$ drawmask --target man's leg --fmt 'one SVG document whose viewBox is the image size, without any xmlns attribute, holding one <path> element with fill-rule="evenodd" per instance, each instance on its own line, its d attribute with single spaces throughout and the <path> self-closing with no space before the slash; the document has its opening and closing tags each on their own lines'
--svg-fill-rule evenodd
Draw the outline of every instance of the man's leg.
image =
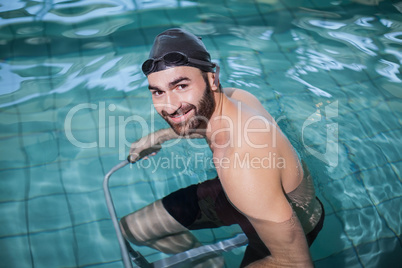
<svg viewBox="0 0 402 268">
<path fill-rule="evenodd" d="M 201 213 L 198 203 L 197 192 L 198 185 L 192 185 L 188 187 L 172 193 L 162 199 L 155 202 L 141 209 L 122 218 L 120 223 L 123 234 L 127 240 L 137 245 L 148 246 L 165 253 L 172 254 L 186 251 L 203 245 L 195 237 L 188 228 Z M 194 268 L 209 267 L 223 267 L 224 261 L 223 257 L 215 255 L 209 259 L 205 259 L 194 264 Z M 206 228 L 218 227 L 213 224 L 205 223 Z M 206 223 L 209 219 L 204 219 Z"/>
<path fill-rule="evenodd" d="M 193 235 L 182 225 L 173 218 L 166 210 L 163 205 L 161 200 L 159 200 L 141 209 L 122 218 L 120 222 L 122 231 L 127 240 L 137 245 L 149 246 L 162 252 L 170 254 L 186 251 L 187 250 L 201 245 Z"/>
</svg>

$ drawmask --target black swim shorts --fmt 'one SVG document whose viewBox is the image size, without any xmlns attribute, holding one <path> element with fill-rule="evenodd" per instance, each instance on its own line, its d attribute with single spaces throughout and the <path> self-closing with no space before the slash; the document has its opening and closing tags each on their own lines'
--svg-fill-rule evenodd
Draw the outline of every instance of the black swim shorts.
<svg viewBox="0 0 402 268">
<path fill-rule="evenodd" d="M 255 230 L 247 218 L 231 205 L 224 192 L 219 179 L 215 178 L 198 184 L 189 186 L 172 193 L 163 198 L 162 202 L 165 208 L 177 221 L 190 230 L 213 228 L 235 224 L 239 224 L 249 241 L 243 260 L 240 267 L 244 267 L 255 261 L 270 255 L 269 251 L 258 236 Z M 322 215 L 316 227 L 309 233 L 306 236 L 309 245 L 310 247 L 322 228 L 325 215 L 324 208 L 321 202 L 322 210 Z"/>
</svg>

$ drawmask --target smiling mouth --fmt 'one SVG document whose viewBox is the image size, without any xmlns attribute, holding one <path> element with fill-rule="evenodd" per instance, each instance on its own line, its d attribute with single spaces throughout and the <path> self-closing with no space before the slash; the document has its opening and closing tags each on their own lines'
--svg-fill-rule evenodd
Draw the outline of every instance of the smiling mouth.
<svg viewBox="0 0 402 268">
<path fill-rule="evenodd" d="M 187 110 L 183 112 L 184 111 L 179 111 L 173 114 L 167 116 L 173 121 L 177 123 L 183 122 L 187 117 L 189 114 L 193 109 L 194 108 L 191 108 Z"/>
</svg>

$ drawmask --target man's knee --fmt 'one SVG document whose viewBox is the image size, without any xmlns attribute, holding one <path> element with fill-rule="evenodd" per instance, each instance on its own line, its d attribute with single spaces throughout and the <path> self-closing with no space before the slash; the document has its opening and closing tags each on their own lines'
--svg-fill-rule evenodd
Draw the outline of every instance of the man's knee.
<svg viewBox="0 0 402 268">
<path fill-rule="evenodd" d="M 159 200 L 137 211 L 123 217 L 120 221 L 120 225 L 122 232 L 126 239 L 134 244 L 141 245 L 146 245 L 151 241 L 159 239 L 168 235 L 179 233 L 188 230 L 178 222 L 167 212 L 162 203 L 161 200 Z"/>
<path fill-rule="evenodd" d="M 131 219 L 134 215 L 132 214 L 131 214 L 124 216 L 120 221 L 120 228 L 125 239 L 129 241 L 134 244 L 139 245 L 143 245 L 145 241 L 144 238 L 145 236 L 138 235 L 138 232 L 131 232 L 131 230 L 129 224 L 133 224 L 133 219 L 129 220 L 130 217 Z"/>
</svg>

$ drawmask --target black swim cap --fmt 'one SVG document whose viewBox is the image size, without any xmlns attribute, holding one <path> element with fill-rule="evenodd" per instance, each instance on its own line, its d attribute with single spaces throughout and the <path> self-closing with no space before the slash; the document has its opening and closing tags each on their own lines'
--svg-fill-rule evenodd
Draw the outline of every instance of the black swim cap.
<svg viewBox="0 0 402 268">
<path fill-rule="evenodd" d="M 151 73 L 164 70 L 170 67 L 183 66 L 188 66 L 195 67 L 206 72 L 214 72 L 215 64 L 211 62 L 210 54 L 207 51 L 201 39 L 188 32 L 178 28 L 173 28 L 163 32 L 156 37 L 149 55 L 149 59 L 143 63 L 142 70 L 147 77 Z"/>
</svg>

